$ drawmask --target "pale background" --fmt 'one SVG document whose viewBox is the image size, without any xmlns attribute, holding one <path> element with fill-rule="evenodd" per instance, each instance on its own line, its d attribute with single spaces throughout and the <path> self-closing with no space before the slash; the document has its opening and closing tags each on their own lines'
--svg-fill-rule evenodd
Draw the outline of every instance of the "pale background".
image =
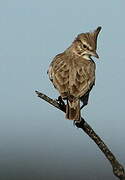
<svg viewBox="0 0 125 180">
<path fill-rule="evenodd" d="M 74 126 L 71 121 L 65 120 L 64 114 L 43 101 L 36 97 L 34 91 L 39 90 L 54 98 L 58 97 L 58 94 L 49 81 L 46 73 L 50 62 L 54 56 L 67 48 L 71 43 L 78 33 L 94 30 L 98 26 L 103 26 L 98 41 L 98 52 L 101 60 L 95 59 L 97 67 L 96 74 L 96 84 L 91 93 L 89 104 L 83 111 L 84 118 L 104 140 L 122 164 L 125 164 L 125 107 L 124 103 L 125 95 L 125 23 L 125 0 L 107 0 L 103 1 L 97 0 L 91 1 L 83 0 L 71 1 L 65 0 L 61 1 L 57 0 L 0 0 L 0 180 L 70 180 L 68 179 L 76 180 L 102 180 L 107 179 L 114 180 L 116 179 L 112 173 L 112 169 L 109 163 L 101 152 L 88 136 L 79 129 Z"/>
</svg>

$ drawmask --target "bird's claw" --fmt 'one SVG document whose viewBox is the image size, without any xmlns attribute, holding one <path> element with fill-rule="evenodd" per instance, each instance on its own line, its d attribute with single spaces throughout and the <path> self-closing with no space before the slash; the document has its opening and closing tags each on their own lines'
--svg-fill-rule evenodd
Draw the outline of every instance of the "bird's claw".
<svg viewBox="0 0 125 180">
<path fill-rule="evenodd" d="M 59 96 L 58 99 L 55 100 L 60 104 L 58 105 L 65 106 L 65 104 L 61 96 Z"/>
</svg>

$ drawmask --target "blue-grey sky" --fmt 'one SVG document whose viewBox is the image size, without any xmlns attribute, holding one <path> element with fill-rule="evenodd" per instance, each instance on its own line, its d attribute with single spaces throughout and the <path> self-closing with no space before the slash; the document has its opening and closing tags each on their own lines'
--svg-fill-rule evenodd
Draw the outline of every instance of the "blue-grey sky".
<svg viewBox="0 0 125 180">
<path fill-rule="evenodd" d="M 71 121 L 65 120 L 64 114 L 43 101 L 36 97 L 34 91 L 39 90 L 54 98 L 59 95 L 50 82 L 46 73 L 49 65 L 55 55 L 65 50 L 79 33 L 93 30 L 99 26 L 103 26 L 98 41 L 98 53 L 100 57 L 99 61 L 95 59 L 97 67 L 96 72 L 96 85 L 92 90 L 88 106 L 83 110 L 82 114 L 86 120 L 103 139 L 114 153 L 121 163 L 125 165 L 125 107 L 124 103 L 125 95 L 125 84 L 124 80 L 125 74 L 125 20 L 125 0 L 107 0 L 103 1 L 97 0 L 92 1 L 82 0 L 73 1 L 63 0 L 64 1 L 55 0 L 51 1 L 47 0 L 0 0 L 0 179 L 3 180 L 42 180 L 58 179 L 61 180 L 75 179 L 80 180 L 84 179 L 88 180 L 107 179 L 118 179 L 113 176 L 111 166 L 101 152 L 88 136 L 80 130 L 74 127 Z"/>
</svg>

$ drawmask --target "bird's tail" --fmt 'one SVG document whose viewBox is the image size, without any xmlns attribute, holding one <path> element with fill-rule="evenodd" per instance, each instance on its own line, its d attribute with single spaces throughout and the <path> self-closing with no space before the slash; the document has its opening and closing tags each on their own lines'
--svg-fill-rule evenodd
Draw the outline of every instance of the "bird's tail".
<svg viewBox="0 0 125 180">
<path fill-rule="evenodd" d="M 73 98 L 68 98 L 66 108 L 66 118 L 70 120 L 80 121 L 80 116 L 81 118 L 80 111 L 80 101 L 77 97 L 77 99 L 72 97 Z"/>
</svg>

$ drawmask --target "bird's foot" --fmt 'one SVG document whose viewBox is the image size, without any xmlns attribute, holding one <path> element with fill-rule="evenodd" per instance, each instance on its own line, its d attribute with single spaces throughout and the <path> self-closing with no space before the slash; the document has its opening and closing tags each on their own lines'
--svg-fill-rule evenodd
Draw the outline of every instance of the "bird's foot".
<svg viewBox="0 0 125 180">
<path fill-rule="evenodd" d="M 83 118 L 79 118 L 81 119 L 78 121 L 74 121 L 73 124 L 74 125 L 79 128 L 82 127 L 85 122 Z"/>
<path fill-rule="evenodd" d="M 61 96 L 59 96 L 58 99 L 55 100 L 59 103 L 60 106 L 65 106 L 65 104 Z"/>
</svg>

